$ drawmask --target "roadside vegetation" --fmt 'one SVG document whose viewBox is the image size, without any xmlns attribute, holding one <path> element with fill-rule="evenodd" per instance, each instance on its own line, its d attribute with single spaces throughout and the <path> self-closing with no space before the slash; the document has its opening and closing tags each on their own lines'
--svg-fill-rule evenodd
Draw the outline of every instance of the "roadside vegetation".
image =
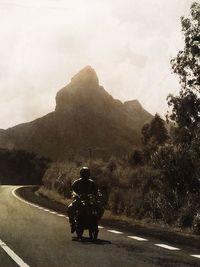
<svg viewBox="0 0 200 267">
<path fill-rule="evenodd" d="M 20 150 L 14 150 L 0 149 L 0 184 L 14 184 L 18 185 L 25 184 L 41 184 L 42 182 L 42 178 L 47 168 L 50 161 L 45 158 L 41 157 L 38 157 L 36 154 L 27 152 L 28 151 Z"/>
<path fill-rule="evenodd" d="M 79 170 L 82 165 L 87 165 L 91 167 L 92 176 L 105 196 L 105 205 L 113 214 L 122 215 L 138 219 L 145 219 L 156 222 L 180 227 L 182 229 L 189 229 L 196 234 L 200 234 L 200 100 L 199 96 L 200 92 L 200 4 L 195 2 L 191 5 L 190 16 L 181 18 L 182 30 L 185 40 L 185 46 L 171 62 L 173 72 L 179 76 L 181 89 L 177 96 L 170 95 L 167 99 L 170 110 L 166 117 L 167 124 L 157 113 L 152 121 L 144 126 L 141 133 L 142 143 L 142 148 L 135 150 L 129 155 L 119 158 L 112 157 L 107 163 L 99 159 L 92 160 L 78 159 L 66 162 L 57 162 L 52 164 L 43 177 L 44 188 L 39 191 L 41 194 L 43 189 L 56 192 L 64 198 L 70 199 L 70 187 L 73 180 L 79 176 Z"/>
</svg>

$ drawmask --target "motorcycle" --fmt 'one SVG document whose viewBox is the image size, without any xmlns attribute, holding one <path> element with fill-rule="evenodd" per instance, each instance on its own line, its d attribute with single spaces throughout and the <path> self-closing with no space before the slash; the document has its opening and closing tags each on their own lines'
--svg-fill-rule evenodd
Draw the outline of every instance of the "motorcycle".
<svg viewBox="0 0 200 267">
<path fill-rule="evenodd" d="M 98 195 L 96 196 L 92 194 L 86 194 L 78 195 L 74 192 L 73 191 L 73 195 L 76 200 L 76 208 L 74 220 L 75 222 L 75 230 L 78 239 L 82 239 L 83 234 L 84 230 L 88 230 L 90 239 L 93 241 L 97 240 L 99 230 L 98 230 L 99 210 L 101 200 L 100 200 Z"/>
</svg>

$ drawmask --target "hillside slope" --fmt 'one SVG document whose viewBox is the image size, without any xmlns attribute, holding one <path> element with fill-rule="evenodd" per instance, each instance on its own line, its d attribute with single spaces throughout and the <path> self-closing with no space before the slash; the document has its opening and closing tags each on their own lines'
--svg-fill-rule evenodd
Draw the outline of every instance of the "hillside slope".
<svg viewBox="0 0 200 267">
<path fill-rule="evenodd" d="M 94 157 L 108 157 L 112 155 L 121 155 L 129 152 L 135 147 L 140 146 L 140 135 L 141 127 L 147 122 L 152 119 L 152 115 L 145 111 L 137 100 L 129 101 L 123 103 L 109 95 L 103 87 L 99 85 L 98 78 L 95 71 L 88 65 L 72 78 L 70 83 L 56 94 L 56 106 L 55 111 L 31 122 L 18 125 L 9 129 L 0 131 L 0 146 L 6 148 L 11 148 L 22 149 L 35 152 L 41 155 L 49 157 L 55 160 L 60 160 L 74 155 L 83 156 L 88 156 L 90 148 Z"/>
</svg>

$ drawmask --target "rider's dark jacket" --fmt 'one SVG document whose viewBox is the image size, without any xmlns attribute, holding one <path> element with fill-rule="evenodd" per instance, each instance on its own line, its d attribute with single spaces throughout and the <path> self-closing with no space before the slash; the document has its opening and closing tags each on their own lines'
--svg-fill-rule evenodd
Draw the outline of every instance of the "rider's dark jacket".
<svg viewBox="0 0 200 267">
<path fill-rule="evenodd" d="M 71 187 L 74 192 L 79 195 L 82 194 L 95 194 L 96 196 L 97 192 L 97 188 L 95 182 L 91 179 L 86 179 L 80 178 L 76 180 L 75 180 Z"/>
</svg>

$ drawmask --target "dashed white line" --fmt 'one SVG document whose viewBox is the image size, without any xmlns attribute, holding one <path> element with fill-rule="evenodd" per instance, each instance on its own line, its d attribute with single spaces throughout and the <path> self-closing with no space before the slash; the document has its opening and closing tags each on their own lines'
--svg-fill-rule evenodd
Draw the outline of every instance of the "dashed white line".
<svg viewBox="0 0 200 267">
<path fill-rule="evenodd" d="M 168 245 L 162 244 L 155 244 L 155 246 L 156 246 L 170 250 L 181 250 L 179 248 L 173 247 Z"/>
<path fill-rule="evenodd" d="M 148 241 L 148 239 L 143 238 L 136 236 L 128 236 L 128 238 L 134 239 L 138 241 Z"/>
<path fill-rule="evenodd" d="M 61 217 L 65 217 L 63 218 L 69 219 L 69 217 L 65 215 L 61 214 L 58 213 L 44 208 L 40 206 L 24 200 L 16 195 L 15 190 L 16 190 L 15 188 L 12 192 L 13 196 L 20 200 L 21 201 L 27 204 L 37 208 L 48 212 L 58 216 Z M 163 244 L 153 244 L 156 246 L 170 250 L 181 250 L 178 248 Z M 148 239 L 143 238 L 136 236 L 126 236 L 129 238 L 134 239 L 138 241 L 148 241 Z M 124 233 L 116 230 L 106 230 L 109 232 L 117 234 L 122 234 Z M 190 255 L 191 257 L 195 257 L 200 259 L 200 255 Z M 1 247 L 5 245 L 7 247 L 0 239 L 0 245 Z M 22 267 L 28 267 L 28 265 L 24 263 L 26 265 L 19 265 Z M 103 229 L 105 227 L 101 226 L 98 226 L 99 229 Z M 1 244 L 3 243 L 4 245 Z M 11 249 L 10 251 L 12 251 Z"/>
<path fill-rule="evenodd" d="M 106 230 L 109 232 L 117 234 L 122 234 L 124 233 L 119 231 L 113 230 Z"/>
<path fill-rule="evenodd" d="M 1 240 L 0 241 L 0 245 L 5 252 L 21 267 L 31 267 L 25 263 L 16 253 L 12 250 Z"/>
<path fill-rule="evenodd" d="M 200 259 L 200 255 L 191 255 L 189 256 L 195 257 Z"/>
</svg>

